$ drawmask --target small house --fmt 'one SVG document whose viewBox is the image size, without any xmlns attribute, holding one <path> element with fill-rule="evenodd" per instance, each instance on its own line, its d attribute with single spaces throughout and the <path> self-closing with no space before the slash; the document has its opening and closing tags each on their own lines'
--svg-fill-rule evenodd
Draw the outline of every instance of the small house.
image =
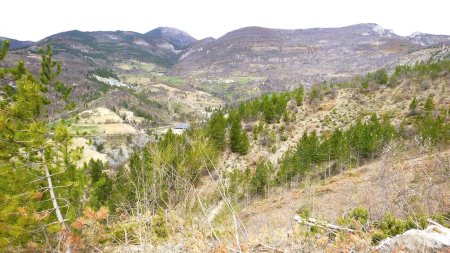
<svg viewBox="0 0 450 253">
<path fill-rule="evenodd" d="M 176 127 L 173 128 L 173 132 L 176 134 L 182 134 L 182 133 L 190 128 L 190 124 L 188 123 L 180 123 L 174 126 Z"/>
</svg>

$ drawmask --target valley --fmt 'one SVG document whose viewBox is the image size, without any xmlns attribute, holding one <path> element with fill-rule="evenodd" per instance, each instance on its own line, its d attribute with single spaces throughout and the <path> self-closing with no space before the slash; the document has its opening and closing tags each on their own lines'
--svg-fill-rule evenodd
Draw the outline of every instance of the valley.
<svg viewBox="0 0 450 253">
<path fill-rule="evenodd" d="M 0 248 L 3 252 L 300 252 L 417 252 L 423 246 L 421 237 L 413 237 L 406 242 L 399 239 L 411 232 L 429 233 L 426 251 L 443 252 L 450 250 L 450 187 L 450 36 L 416 33 L 403 37 L 372 22 L 336 28 L 317 28 L 293 30 L 247 27 L 229 32 L 218 38 L 197 39 L 176 28 L 160 27 L 145 33 L 126 31 L 83 32 L 76 30 L 56 34 L 35 42 L 11 40 L 11 44 L 0 42 L 0 162 Z"/>
</svg>

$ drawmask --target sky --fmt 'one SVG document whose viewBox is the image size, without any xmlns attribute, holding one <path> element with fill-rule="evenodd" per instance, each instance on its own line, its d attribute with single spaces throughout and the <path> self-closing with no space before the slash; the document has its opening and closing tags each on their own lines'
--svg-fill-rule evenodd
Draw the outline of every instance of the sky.
<svg viewBox="0 0 450 253">
<path fill-rule="evenodd" d="M 8 0 L 1 3 L 0 16 L 0 36 L 16 39 L 37 41 L 53 34 L 70 30 L 93 31 L 107 31 L 124 30 L 144 33 L 161 26 L 174 27 L 182 30 L 190 34 L 197 39 L 212 37 L 217 38 L 232 30 L 248 26 L 258 26 L 271 28 L 294 29 L 300 29 L 318 27 L 338 27 L 361 23 L 376 23 L 387 29 L 392 29 L 395 33 L 405 36 L 417 31 L 435 34 L 445 34 L 450 35 L 450 0 L 428 0 L 424 1 L 410 0 L 297 0 L 227 0 L 221 1 L 207 0 L 86 0 Z"/>
</svg>

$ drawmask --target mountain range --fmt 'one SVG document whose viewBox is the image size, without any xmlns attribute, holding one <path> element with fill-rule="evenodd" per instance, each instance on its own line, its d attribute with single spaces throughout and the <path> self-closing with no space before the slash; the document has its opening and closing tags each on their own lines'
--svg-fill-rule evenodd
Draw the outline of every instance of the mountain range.
<svg viewBox="0 0 450 253">
<path fill-rule="evenodd" d="M 93 73 L 98 73 L 105 69 L 126 86 L 137 89 L 143 85 L 159 83 L 175 86 L 179 89 L 207 92 L 228 103 L 250 98 L 267 92 L 289 90 L 298 86 L 331 81 L 343 81 L 383 67 L 389 68 L 399 63 L 412 63 L 418 60 L 427 60 L 434 51 L 447 48 L 450 43 L 450 36 L 415 33 L 409 36 L 400 36 L 374 23 L 366 23 L 337 28 L 320 28 L 287 30 L 256 27 L 247 27 L 232 31 L 217 39 L 211 38 L 197 40 L 185 32 L 170 27 L 160 27 L 143 34 L 129 31 L 107 31 L 85 32 L 75 30 L 55 34 L 36 42 L 11 40 L 12 50 L 3 65 L 9 65 L 19 60 L 24 60 L 27 66 L 34 72 L 38 72 L 40 67 L 38 49 L 49 43 L 53 46 L 56 59 L 62 62 L 64 69 L 62 76 L 64 82 L 75 85 L 74 93 L 79 102 L 87 103 L 101 97 L 105 90 L 105 82 L 93 77 Z"/>
</svg>

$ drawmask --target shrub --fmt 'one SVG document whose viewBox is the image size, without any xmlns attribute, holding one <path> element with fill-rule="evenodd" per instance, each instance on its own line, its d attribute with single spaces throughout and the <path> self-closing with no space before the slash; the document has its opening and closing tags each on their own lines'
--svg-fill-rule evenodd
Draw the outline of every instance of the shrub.
<svg viewBox="0 0 450 253">
<path fill-rule="evenodd" d="M 356 220 L 357 221 L 361 224 L 366 224 L 368 221 L 369 217 L 369 213 L 367 209 L 362 207 L 356 207 L 349 215 L 349 217 Z"/>
<path fill-rule="evenodd" d="M 269 180 L 269 166 L 265 163 L 264 162 L 258 164 L 254 173 L 251 179 L 251 183 L 252 191 L 257 194 L 261 194 L 265 193 L 266 187 L 268 186 Z"/>
<path fill-rule="evenodd" d="M 157 214 L 153 217 L 152 226 L 153 231 L 159 240 L 167 240 L 169 235 L 166 225 L 165 216 L 163 211 L 161 210 L 163 209 L 159 209 Z"/>
<path fill-rule="evenodd" d="M 383 231 L 379 231 L 375 232 L 372 236 L 372 244 L 375 245 L 379 244 L 380 242 L 388 237 Z"/>
</svg>

